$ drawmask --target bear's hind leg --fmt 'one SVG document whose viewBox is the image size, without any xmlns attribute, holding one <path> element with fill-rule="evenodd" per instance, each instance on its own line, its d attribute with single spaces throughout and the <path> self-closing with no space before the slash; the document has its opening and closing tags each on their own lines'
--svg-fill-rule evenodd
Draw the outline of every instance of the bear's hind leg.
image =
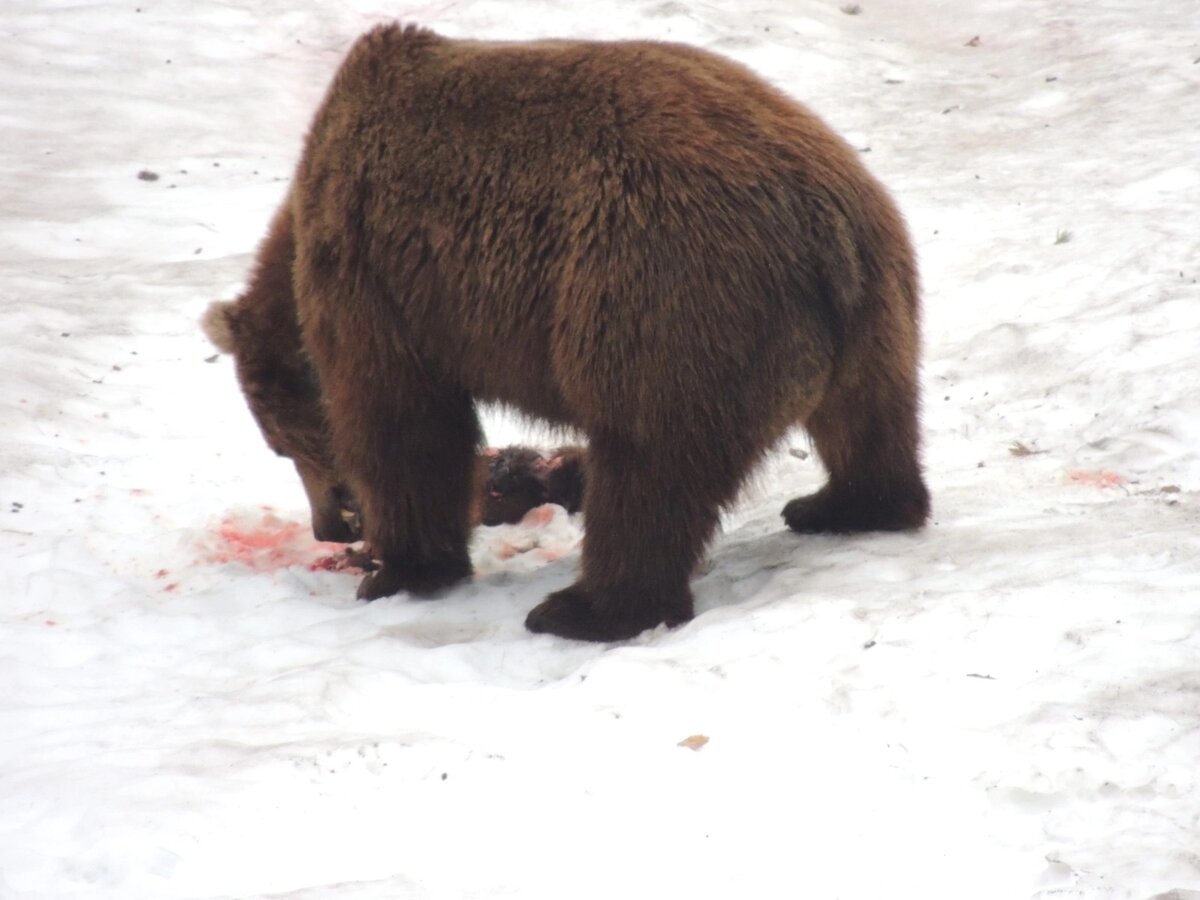
<svg viewBox="0 0 1200 900">
<path fill-rule="evenodd" d="M 834 383 L 804 424 L 829 474 L 828 483 L 814 494 L 794 499 L 781 512 L 789 528 L 800 533 L 845 533 L 877 530 L 894 531 L 920 528 L 929 516 L 930 498 L 921 473 L 916 372 L 897 372 L 882 366 L 849 385 Z"/>
<path fill-rule="evenodd" d="M 581 577 L 574 585 L 554 593 L 530 612 L 525 623 L 531 631 L 582 640 L 607 641 L 626 639 L 662 623 L 674 626 L 690 620 L 694 614 L 689 580 L 718 521 L 720 506 L 733 498 L 748 466 L 730 465 L 714 458 L 711 447 L 677 437 L 636 445 L 593 435 L 589 449 L 584 504 L 586 516 Z M 673 452 L 681 447 L 692 447 L 694 454 Z"/>
</svg>

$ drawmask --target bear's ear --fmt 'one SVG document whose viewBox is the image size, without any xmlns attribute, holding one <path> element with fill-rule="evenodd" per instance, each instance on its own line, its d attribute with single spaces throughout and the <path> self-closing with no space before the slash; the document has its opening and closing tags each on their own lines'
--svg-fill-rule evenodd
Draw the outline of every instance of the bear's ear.
<svg viewBox="0 0 1200 900">
<path fill-rule="evenodd" d="M 223 353 L 234 353 L 235 347 L 236 311 L 234 301 L 217 301 L 211 303 L 202 317 L 201 322 L 202 329 L 215 347 Z"/>
</svg>

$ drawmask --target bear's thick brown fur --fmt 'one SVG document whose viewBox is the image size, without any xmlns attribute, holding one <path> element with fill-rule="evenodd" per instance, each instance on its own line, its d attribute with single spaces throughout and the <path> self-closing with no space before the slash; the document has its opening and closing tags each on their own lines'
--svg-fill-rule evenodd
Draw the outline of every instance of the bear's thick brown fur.
<svg viewBox="0 0 1200 900">
<path fill-rule="evenodd" d="M 240 383 L 271 447 L 295 460 L 312 502 L 317 535 L 347 540 L 340 515 L 352 496 L 360 505 L 365 538 L 383 564 L 360 585 L 360 597 L 438 590 L 472 573 L 467 551 L 479 430 L 474 404 L 491 400 L 587 435 L 586 527 L 579 578 L 529 613 L 530 630 L 607 641 L 694 616 L 688 576 L 749 471 L 793 424 L 805 425 L 830 476 L 820 492 L 787 504 L 784 519 L 797 532 L 919 528 L 930 508 L 918 458 L 918 281 L 906 227 L 888 195 L 845 143 L 811 113 L 737 64 L 689 46 L 644 42 L 494 43 L 446 39 L 420 28 L 378 26 L 353 46 L 315 118 L 288 199 L 274 221 L 245 295 L 208 313 L 208 330 L 236 356 Z"/>
</svg>

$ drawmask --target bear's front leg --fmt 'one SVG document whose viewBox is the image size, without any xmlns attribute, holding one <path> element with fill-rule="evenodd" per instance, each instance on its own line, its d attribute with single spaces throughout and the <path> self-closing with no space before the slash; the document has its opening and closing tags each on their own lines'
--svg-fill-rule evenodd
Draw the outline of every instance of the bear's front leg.
<svg viewBox="0 0 1200 900">
<path fill-rule="evenodd" d="M 368 601 L 404 591 L 419 595 L 431 595 L 472 575 L 468 546 L 475 481 L 476 452 L 481 435 L 472 399 L 464 390 L 433 386 L 411 379 L 375 390 L 364 389 L 364 377 L 350 377 L 351 390 L 327 389 L 329 420 L 338 467 L 362 507 L 363 538 L 381 567 L 363 578 L 357 596 Z"/>
</svg>

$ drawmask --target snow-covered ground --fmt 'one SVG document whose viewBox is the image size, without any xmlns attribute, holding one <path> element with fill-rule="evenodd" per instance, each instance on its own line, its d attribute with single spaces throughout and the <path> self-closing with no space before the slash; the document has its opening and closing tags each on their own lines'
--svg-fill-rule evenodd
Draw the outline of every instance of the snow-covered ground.
<svg viewBox="0 0 1200 900">
<path fill-rule="evenodd" d="M 861 0 L 861 9 L 822 0 L 762 3 L 625 0 L 426 3 L 6 0 L 0 23 L 0 814 L 0 898 L 586 898 L 1197 898 L 1200 878 L 1200 5 L 1112 0 Z M 925 422 L 937 520 L 921 535 L 801 538 L 781 530 L 782 503 L 820 483 L 817 465 L 783 448 L 727 520 L 696 589 L 700 614 L 692 624 L 616 646 L 586 645 L 525 633 L 522 616 L 548 591 L 571 582 L 582 526 L 565 515 L 477 533 L 475 582 L 440 601 L 354 601 L 354 576 L 320 569 L 297 477 L 261 443 L 226 358 L 216 359 L 195 324 L 209 300 L 234 296 L 293 167 L 307 121 L 349 42 L 373 23 L 392 16 L 475 37 L 646 37 L 688 41 L 740 59 L 817 110 L 859 147 L 906 211 L 922 258 L 926 304 Z M 523 436 L 517 424 L 492 419 L 493 444 Z"/>
</svg>

